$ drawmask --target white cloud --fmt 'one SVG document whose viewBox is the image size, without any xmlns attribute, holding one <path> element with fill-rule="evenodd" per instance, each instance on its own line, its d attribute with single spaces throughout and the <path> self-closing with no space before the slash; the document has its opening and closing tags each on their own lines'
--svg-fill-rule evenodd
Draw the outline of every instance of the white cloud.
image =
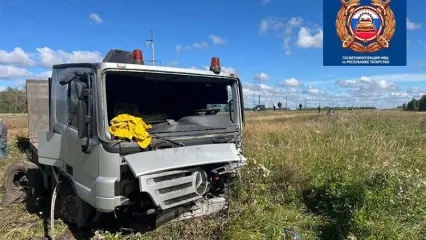
<svg viewBox="0 0 426 240">
<path fill-rule="evenodd" d="M 394 92 L 390 93 L 388 96 L 391 98 L 407 98 L 411 97 L 408 93 Z"/>
<path fill-rule="evenodd" d="M 218 45 L 225 44 L 226 42 L 226 40 L 218 36 L 211 34 L 209 36 L 210 40 L 214 43 L 212 44 Z"/>
<path fill-rule="evenodd" d="M 197 68 L 193 66 L 191 67 L 189 68 L 191 69 L 195 69 L 193 70 L 197 69 Z"/>
<path fill-rule="evenodd" d="M 180 53 L 179 52 L 191 49 L 191 47 L 187 45 L 177 45 L 176 48 L 176 52 Z"/>
<path fill-rule="evenodd" d="M 267 74 L 262 72 L 260 73 L 259 73 L 255 75 L 255 79 L 261 81 L 266 81 L 271 79 L 271 77 Z"/>
<path fill-rule="evenodd" d="M 61 50 L 54 50 L 47 47 L 37 48 L 35 53 L 29 53 L 25 52 L 20 48 L 16 48 L 11 52 L 7 52 L 3 50 L 0 50 L 0 63 L 9 64 L 13 64 L 17 66 L 37 66 L 41 67 L 50 68 L 55 64 L 69 63 L 96 62 L 102 61 L 103 57 L 100 52 L 94 51 L 76 51 L 68 52 Z"/>
<path fill-rule="evenodd" d="M 94 22 L 97 24 L 102 24 L 103 22 L 102 18 L 96 13 L 93 13 L 89 15 L 89 18 Z"/>
<path fill-rule="evenodd" d="M 231 67 L 222 66 L 221 68 L 222 72 L 230 74 L 233 74 L 238 75 L 238 72 L 235 68 Z"/>
<path fill-rule="evenodd" d="M 195 48 L 208 48 L 208 43 L 204 41 L 199 43 L 194 43 L 193 46 Z"/>
<path fill-rule="evenodd" d="M 39 79 L 47 79 L 52 76 L 52 71 L 46 71 L 36 74 L 36 78 Z"/>
<path fill-rule="evenodd" d="M 325 94 L 324 91 L 321 90 L 316 88 L 313 88 L 310 86 L 304 90 L 304 94 L 305 92 L 306 94 L 316 96 L 323 95 Z"/>
<path fill-rule="evenodd" d="M 407 91 L 407 93 L 417 93 L 421 92 L 420 88 L 416 86 L 411 86 Z"/>
<path fill-rule="evenodd" d="M 283 34 L 287 36 L 291 35 L 293 29 L 301 26 L 304 20 L 300 17 L 294 17 L 288 20 L 280 18 L 274 17 L 263 18 L 259 26 L 259 30 L 261 34 L 266 34 L 271 31 L 273 31 L 281 35 Z"/>
<path fill-rule="evenodd" d="M 4 50 L 0 50 L 0 64 L 13 64 L 21 66 L 31 66 L 35 65 L 35 61 L 31 58 L 30 54 L 25 52 L 22 48 L 18 47 L 17 47 L 12 50 L 14 51 L 8 52 Z"/>
<path fill-rule="evenodd" d="M 168 64 L 167 65 L 167 66 L 172 67 L 176 67 L 180 64 L 176 61 L 173 61 Z"/>
<path fill-rule="evenodd" d="M 287 98 L 288 104 L 291 108 L 297 107 L 300 102 L 304 105 L 306 99 L 307 107 L 317 107 L 319 103 L 322 106 L 374 106 L 378 108 L 389 108 L 400 105 L 414 97 L 418 98 L 422 96 L 425 92 L 416 87 L 412 87 L 407 91 L 398 91 L 398 86 L 394 83 L 381 80 L 373 81 L 368 77 L 363 77 L 356 80 L 345 80 L 339 83 L 345 84 L 349 91 L 328 91 L 310 86 L 303 89 L 296 87 L 279 88 L 264 84 L 255 84 L 243 83 L 243 89 L 246 106 L 249 107 L 258 103 L 260 96 L 260 103 L 269 106 L 275 101 L 281 101 L 283 104 Z M 292 83 L 297 81 L 288 81 Z"/>
<path fill-rule="evenodd" d="M 387 81 L 392 82 L 426 82 L 426 73 L 404 73 L 400 74 L 392 74 L 378 75 L 374 75 L 369 78 L 375 79 L 378 79 Z"/>
<path fill-rule="evenodd" d="M 283 47 L 287 56 L 291 55 L 291 45 L 293 40 L 297 38 L 296 45 L 301 48 L 322 48 L 323 44 L 323 31 L 320 27 L 315 27 L 315 29 L 311 29 L 304 26 L 305 25 L 312 25 L 309 22 L 305 24 L 305 21 L 300 17 L 293 17 L 289 19 L 285 19 L 273 17 L 262 19 L 259 26 L 259 32 L 264 35 L 268 34 L 269 32 L 273 32 L 277 33 L 281 37 L 283 37 Z M 298 35 L 293 37 L 293 31 L 298 29 Z"/>
<path fill-rule="evenodd" d="M 32 73 L 27 70 L 28 69 L 16 67 L 11 65 L 0 65 L 0 79 L 9 79 L 21 77 L 30 76 Z"/>
<path fill-rule="evenodd" d="M 298 87 L 302 85 L 300 81 L 294 78 L 288 78 L 290 79 L 286 79 L 282 81 L 282 82 L 278 84 L 279 86 L 290 87 Z"/>
<path fill-rule="evenodd" d="M 407 18 L 407 23 L 406 23 L 408 31 L 409 30 L 414 30 L 419 29 L 421 28 L 421 24 L 413 23 L 415 22 L 410 21 L 408 17 Z"/>
<path fill-rule="evenodd" d="M 355 89 L 355 92 L 362 93 L 383 92 L 389 92 L 395 90 L 399 88 L 397 84 L 393 82 L 391 82 L 381 79 L 377 79 L 377 80 L 370 77 L 367 77 L 363 76 L 358 79 L 353 80 L 344 80 L 336 81 L 337 85 L 342 87 L 351 88 Z"/>
<path fill-rule="evenodd" d="M 298 104 L 302 99 L 300 95 L 298 95 L 298 90 L 295 88 L 280 88 L 272 87 L 268 85 L 264 84 L 255 84 L 243 83 L 243 90 L 245 101 L 246 106 L 252 106 L 253 104 L 257 104 L 260 96 L 260 104 L 265 104 L 270 107 L 274 101 L 279 101 L 284 104 L 285 104 L 287 98 L 289 106 L 292 105 Z"/>
<path fill-rule="evenodd" d="M 322 48 L 323 44 L 323 31 L 324 30 L 320 29 L 316 31 L 309 29 L 305 27 L 302 27 L 299 31 L 297 42 L 297 46 L 298 46 L 302 48 Z"/>
<path fill-rule="evenodd" d="M 225 73 L 238 75 L 238 71 L 235 68 L 231 67 L 221 66 L 221 72 L 224 72 Z M 203 69 L 206 70 L 210 70 L 210 67 L 208 66 L 203 66 Z"/>
<path fill-rule="evenodd" d="M 203 49 L 208 48 L 208 43 L 204 41 L 203 42 L 199 42 L 193 43 L 191 47 L 191 45 L 177 45 L 175 49 L 177 53 L 184 51 L 190 50 L 190 49 L 194 48 Z"/>
<path fill-rule="evenodd" d="M 102 57 L 101 53 L 94 51 L 78 51 L 66 52 L 62 50 L 53 50 L 49 48 L 45 47 L 43 48 L 38 48 L 36 49 L 38 53 L 36 58 L 39 65 L 43 67 L 50 68 L 55 64 L 72 63 L 80 63 L 89 62 L 89 63 L 102 61 L 103 57 Z"/>
</svg>

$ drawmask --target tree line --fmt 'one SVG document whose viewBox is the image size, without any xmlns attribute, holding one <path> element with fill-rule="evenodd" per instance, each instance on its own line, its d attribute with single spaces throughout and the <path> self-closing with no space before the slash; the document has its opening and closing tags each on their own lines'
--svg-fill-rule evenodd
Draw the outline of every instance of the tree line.
<svg viewBox="0 0 426 240">
<path fill-rule="evenodd" d="M 25 89 L 20 88 L 8 87 L 2 91 L 0 91 L 0 113 L 26 113 L 27 111 L 27 107 Z"/>
<path fill-rule="evenodd" d="M 426 111 L 426 95 L 424 95 L 419 99 L 414 98 L 408 102 L 403 104 L 400 106 L 398 106 L 398 108 L 402 108 L 403 110 L 410 111 Z"/>
</svg>

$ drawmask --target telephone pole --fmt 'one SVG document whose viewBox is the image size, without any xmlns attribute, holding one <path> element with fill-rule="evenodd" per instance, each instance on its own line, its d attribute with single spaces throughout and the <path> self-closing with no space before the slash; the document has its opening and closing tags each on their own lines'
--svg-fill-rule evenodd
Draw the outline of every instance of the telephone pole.
<svg viewBox="0 0 426 240">
<path fill-rule="evenodd" d="M 260 93 L 258 96 L 258 103 L 260 106 Z"/>
<path fill-rule="evenodd" d="M 286 111 L 288 109 L 287 98 L 286 96 Z"/>
<path fill-rule="evenodd" d="M 152 53 L 152 66 L 154 66 L 154 57 L 155 59 L 154 50 L 154 34 L 153 30 L 150 31 L 151 35 L 151 39 L 145 41 L 145 47 L 147 43 L 151 43 Z"/>
</svg>

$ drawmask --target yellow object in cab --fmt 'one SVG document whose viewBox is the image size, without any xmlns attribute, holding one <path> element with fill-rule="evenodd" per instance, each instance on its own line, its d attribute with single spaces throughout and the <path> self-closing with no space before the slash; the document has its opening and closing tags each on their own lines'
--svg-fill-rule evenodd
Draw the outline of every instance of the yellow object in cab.
<svg viewBox="0 0 426 240">
<path fill-rule="evenodd" d="M 121 114 L 111 119 L 109 129 L 110 133 L 117 137 L 136 141 L 139 146 L 144 149 L 150 144 L 152 139 L 147 131 L 153 127 L 149 124 L 146 124 L 141 118 L 137 117 L 127 114 Z"/>
</svg>

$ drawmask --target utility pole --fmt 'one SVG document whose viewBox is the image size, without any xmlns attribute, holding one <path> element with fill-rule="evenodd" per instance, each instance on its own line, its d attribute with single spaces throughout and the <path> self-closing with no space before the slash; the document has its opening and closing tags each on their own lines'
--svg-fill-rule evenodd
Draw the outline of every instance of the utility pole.
<svg viewBox="0 0 426 240">
<path fill-rule="evenodd" d="M 151 32 L 151 39 L 145 41 L 145 47 L 147 43 L 151 43 L 152 51 L 152 66 L 154 66 L 154 57 L 155 59 L 154 50 L 154 34 L 153 30 L 149 31 Z"/>
<path fill-rule="evenodd" d="M 258 96 L 258 103 L 260 106 L 260 93 Z"/>
<path fill-rule="evenodd" d="M 286 96 L 286 111 L 288 109 L 287 98 Z"/>
<path fill-rule="evenodd" d="M 306 109 L 307 108 L 306 103 L 307 102 L 305 98 L 304 103 L 304 108 Z"/>
</svg>

